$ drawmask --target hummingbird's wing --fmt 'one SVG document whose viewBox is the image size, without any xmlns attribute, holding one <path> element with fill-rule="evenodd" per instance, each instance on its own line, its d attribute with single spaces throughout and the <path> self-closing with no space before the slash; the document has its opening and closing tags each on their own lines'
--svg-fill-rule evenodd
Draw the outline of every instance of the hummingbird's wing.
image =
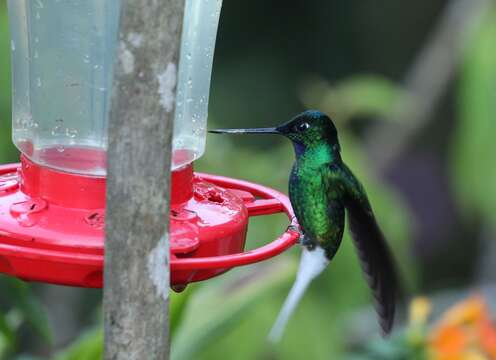
<svg viewBox="0 0 496 360">
<path fill-rule="evenodd" d="M 344 204 L 347 211 L 349 227 L 358 253 L 361 264 L 369 285 L 373 293 L 382 331 L 386 334 L 390 333 L 394 321 L 396 301 L 399 294 L 399 285 L 395 263 L 384 236 L 378 225 L 364 189 L 348 167 L 344 163 L 330 171 L 338 174 L 339 182 L 343 195 Z"/>
</svg>

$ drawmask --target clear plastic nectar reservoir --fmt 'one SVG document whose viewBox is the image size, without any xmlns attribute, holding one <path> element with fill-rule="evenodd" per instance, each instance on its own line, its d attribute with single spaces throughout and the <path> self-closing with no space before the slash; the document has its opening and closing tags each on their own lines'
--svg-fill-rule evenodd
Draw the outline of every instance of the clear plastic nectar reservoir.
<svg viewBox="0 0 496 360">
<path fill-rule="evenodd" d="M 197 159 L 203 154 L 205 147 L 209 97 L 213 60 L 222 0 L 186 0 L 181 49 L 177 92 L 174 131 L 174 148 L 173 169 L 180 167 Z"/>
<path fill-rule="evenodd" d="M 21 152 L 36 163 L 65 171 L 98 176 L 104 176 L 106 171 L 105 156 L 107 141 L 107 125 L 112 77 L 113 54 L 116 42 L 120 5 L 120 0 L 73 0 L 69 1 L 51 0 L 8 0 L 11 41 L 13 77 L 13 141 Z"/>
<path fill-rule="evenodd" d="M 114 60 L 118 39 L 120 0 L 8 0 L 10 25 L 13 81 L 13 141 L 22 153 L 37 164 L 72 173 L 96 176 L 106 176 L 107 131 Z M 193 162 L 203 154 L 205 146 L 209 93 L 215 43 L 222 0 L 186 0 L 177 89 L 172 171 Z M 139 34 L 132 38 L 118 40 L 130 47 L 139 47 Z"/>
</svg>

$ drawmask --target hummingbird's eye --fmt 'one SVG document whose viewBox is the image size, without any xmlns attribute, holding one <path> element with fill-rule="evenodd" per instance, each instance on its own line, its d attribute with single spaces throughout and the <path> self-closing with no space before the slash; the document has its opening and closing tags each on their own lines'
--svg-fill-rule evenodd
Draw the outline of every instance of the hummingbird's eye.
<svg viewBox="0 0 496 360">
<path fill-rule="evenodd" d="M 308 129 L 311 126 L 306 122 L 305 122 L 298 124 L 296 127 L 297 131 L 302 132 Z"/>
</svg>

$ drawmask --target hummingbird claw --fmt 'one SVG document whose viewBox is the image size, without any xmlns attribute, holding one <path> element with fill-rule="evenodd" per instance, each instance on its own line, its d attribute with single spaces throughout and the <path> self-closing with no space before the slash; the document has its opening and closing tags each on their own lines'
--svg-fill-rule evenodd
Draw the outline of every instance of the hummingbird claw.
<svg viewBox="0 0 496 360">
<path fill-rule="evenodd" d="M 300 240 L 303 236 L 303 233 L 301 229 L 300 230 L 299 226 L 294 225 L 290 225 L 287 227 L 287 231 L 293 231 L 298 233 L 299 235 Z"/>
<path fill-rule="evenodd" d="M 289 225 L 287 228 L 288 232 L 290 230 L 302 234 L 302 233 L 298 226 L 294 225 Z"/>
<path fill-rule="evenodd" d="M 305 247 L 309 250 L 311 250 L 315 249 L 315 243 L 311 241 L 308 237 L 306 237 L 300 227 L 295 225 L 289 225 L 287 229 L 288 230 L 294 231 L 299 233 L 299 237 L 298 242 L 301 246 Z M 295 217 L 294 215 L 293 220 Z"/>
<path fill-rule="evenodd" d="M 287 227 L 287 231 L 293 231 L 298 233 L 299 235 L 298 242 L 301 243 L 301 240 L 304 236 L 302 231 L 299 227 L 299 226 L 294 225 L 290 225 Z"/>
</svg>

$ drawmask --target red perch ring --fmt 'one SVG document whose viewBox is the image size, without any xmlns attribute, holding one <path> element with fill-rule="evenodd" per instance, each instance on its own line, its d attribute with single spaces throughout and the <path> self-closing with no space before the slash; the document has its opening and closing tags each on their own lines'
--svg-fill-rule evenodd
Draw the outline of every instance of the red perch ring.
<svg viewBox="0 0 496 360">
<path fill-rule="evenodd" d="M 0 165 L 0 272 L 26 280 L 84 287 L 102 287 L 104 248 L 105 178 L 75 175 L 39 166 L 23 156 L 21 164 Z M 299 236 L 297 230 L 289 229 L 274 241 L 257 249 L 244 252 L 245 241 L 249 217 L 285 212 L 292 224 L 296 225 L 289 200 L 284 194 L 263 186 L 240 180 L 194 172 L 191 164 L 172 173 L 171 214 L 170 218 L 171 284 L 174 289 L 180 291 L 190 282 L 205 280 L 225 272 L 232 268 L 265 260 L 277 255 L 295 244 Z"/>
</svg>

